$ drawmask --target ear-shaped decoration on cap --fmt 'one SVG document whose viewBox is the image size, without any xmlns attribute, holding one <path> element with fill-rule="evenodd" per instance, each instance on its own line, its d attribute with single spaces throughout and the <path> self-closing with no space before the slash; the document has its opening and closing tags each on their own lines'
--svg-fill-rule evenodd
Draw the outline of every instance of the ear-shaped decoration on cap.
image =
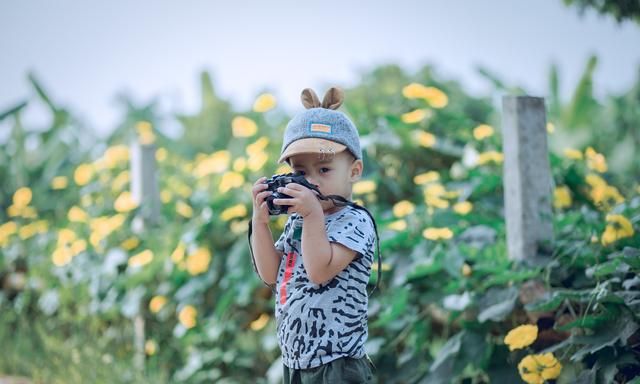
<svg viewBox="0 0 640 384">
<path fill-rule="evenodd" d="M 335 87 L 331 87 L 326 93 L 323 99 L 322 106 L 323 108 L 335 110 L 338 109 L 343 102 L 344 98 L 344 93 L 342 89 Z"/>
<path fill-rule="evenodd" d="M 302 91 L 301 98 L 303 105 L 306 109 L 317 108 L 321 106 L 319 99 L 315 92 L 311 89 L 307 88 Z"/>
</svg>

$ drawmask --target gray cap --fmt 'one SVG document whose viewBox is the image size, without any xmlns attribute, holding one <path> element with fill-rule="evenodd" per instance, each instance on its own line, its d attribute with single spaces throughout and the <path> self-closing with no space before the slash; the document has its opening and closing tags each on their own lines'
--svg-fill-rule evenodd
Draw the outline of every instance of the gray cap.
<svg viewBox="0 0 640 384">
<path fill-rule="evenodd" d="M 335 110 L 343 103 L 343 92 L 337 88 L 331 88 L 325 96 L 321 105 L 315 93 L 309 89 L 303 90 L 301 98 L 304 106 L 308 109 L 292 118 L 285 130 L 281 154 L 279 161 L 281 163 L 288 160 L 293 155 L 305 153 L 318 153 L 324 155 L 335 154 L 347 149 L 358 159 L 363 158 L 357 129 L 353 123 L 344 113 Z"/>
</svg>

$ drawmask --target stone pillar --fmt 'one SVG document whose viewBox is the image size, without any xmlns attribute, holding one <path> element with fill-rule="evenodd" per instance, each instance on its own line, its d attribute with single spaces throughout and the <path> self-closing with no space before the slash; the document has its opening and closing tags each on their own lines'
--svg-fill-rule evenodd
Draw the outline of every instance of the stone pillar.
<svg viewBox="0 0 640 384">
<path fill-rule="evenodd" d="M 553 182 L 548 155 L 545 105 L 543 98 L 524 96 L 504 96 L 503 101 L 503 137 L 504 165 L 503 172 L 506 231 L 509 258 L 513 260 L 534 262 L 546 259 L 550 252 L 549 243 L 553 238 L 552 213 L 551 207 Z"/>
</svg>

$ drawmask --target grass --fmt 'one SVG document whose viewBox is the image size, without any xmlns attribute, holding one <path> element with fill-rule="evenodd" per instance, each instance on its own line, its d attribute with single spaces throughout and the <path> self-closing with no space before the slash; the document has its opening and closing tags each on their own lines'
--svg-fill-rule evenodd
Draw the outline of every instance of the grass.
<svg viewBox="0 0 640 384">
<path fill-rule="evenodd" d="M 133 363 L 133 352 L 129 343 L 119 335 L 115 337 L 105 337 L 100 331 L 85 323 L 58 324 L 44 319 L 33 320 L 5 309 L 0 314 L 0 344 L 3 350 L 0 356 L 0 378 L 4 376 L 17 376 L 29 378 L 32 383 L 96 383 L 161 383 L 169 381 L 165 374 L 148 362 L 145 372 L 138 372 Z M 112 339 L 108 343 L 105 339 Z"/>
</svg>

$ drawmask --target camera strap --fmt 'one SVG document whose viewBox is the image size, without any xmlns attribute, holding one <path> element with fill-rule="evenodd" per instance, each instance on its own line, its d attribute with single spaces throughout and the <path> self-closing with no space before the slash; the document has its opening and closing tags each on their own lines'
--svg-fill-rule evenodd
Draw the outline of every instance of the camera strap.
<svg viewBox="0 0 640 384">
<path fill-rule="evenodd" d="M 330 200 L 337 206 L 349 206 L 355 209 L 364 211 L 369 216 L 373 223 L 376 236 L 376 251 L 378 258 L 378 263 L 376 284 L 369 294 L 369 296 L 378 288 L 381 280 L 382 264 L 382 256 L 380 252 L 379 237 L 376 221 L 371 213 L 364 207 L 354 202 L 350 201 L 339 195 L 333 195 L 325 196 L 320 193 L 317 188 L 309 188 L 317 192 L 317 197 L 321 200 Z M 251 243 L 252 227 L 252 223 L 249 219 L 248 226 L 248 239 L 250 252 L 254 269 L 259 278 L 263 281 L 263 283 L 269 287 L 275 292 L 276 287 L 267 283 L 260 275 L 258 271 Z"/>
</svg>

